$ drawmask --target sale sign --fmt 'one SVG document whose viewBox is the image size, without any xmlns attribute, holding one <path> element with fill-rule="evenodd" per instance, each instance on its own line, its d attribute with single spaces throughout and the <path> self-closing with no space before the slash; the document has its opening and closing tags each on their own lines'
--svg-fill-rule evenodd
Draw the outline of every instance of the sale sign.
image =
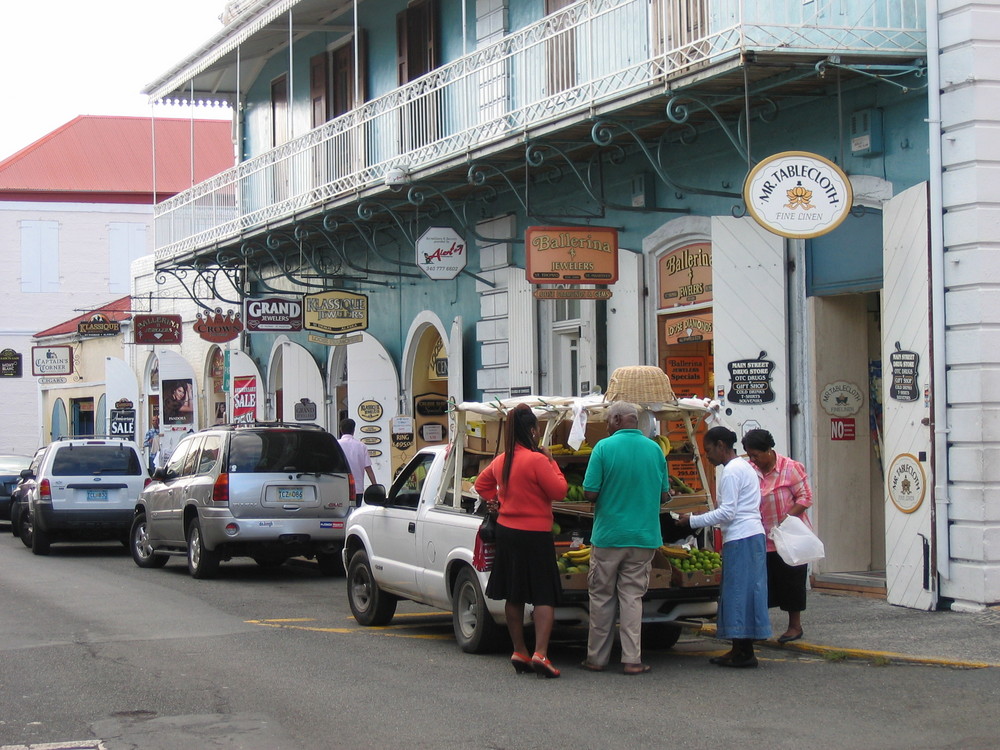
<svg viewBox="0 0 1000 750">
<path fill-rule="evenodd" d="M 240 423 L 250 423 L 258 420 L 257 411 L 257 376 L 235 376 L 233 380 L 233 422 Z"/>
</svg>

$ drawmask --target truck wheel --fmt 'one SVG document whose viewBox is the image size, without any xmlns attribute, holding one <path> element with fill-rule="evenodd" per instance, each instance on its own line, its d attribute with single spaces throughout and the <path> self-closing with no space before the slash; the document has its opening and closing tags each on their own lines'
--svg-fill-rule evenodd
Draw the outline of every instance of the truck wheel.
<svg viewBox="0 0 1000 750">
<path fill-rule="evenodd" d="M 217 575 L 221 559 L 219 554 L 214 551 L 209 550 L 205 547 L 199 518 L 195 517 L 190 522 L 187 533 L 187 552 L 189 572 L 194 579 L 208 579 L 213 578 Z"/>
<path fill-rule="evenodd" d="M 659 622 L 661 623 L 645 623 L 642 627 L 642 649 L 654 649 L 666 650 L 672 648 L 678 641 L 682 633 L 682 628 L 677 625 Z"/>
<path fill-rule="evenodd" d="M 168 562 L 168 555 L 155 553 L 150 545 L 148 533 L 148 527 L 145 513 L 137 513 L 132 523 L 127 544 L 131 553 L 132 559 L 139 568 L 161 568 Z"/>
<path fill-rule="evenodd" d="M 33 554 L 38 555 L 48 555 L 50 552 L 51 538 L 49 534 L 37 526 L 30 514 L 28 523 L 30 527 L 29 535 L 31 540 L 30 544 Z"/>
<path fill-rule="evenodd" d="M 488 609 L 476 574 L 470 567 L 463 567 L 458 576 L 453 591 L 452 599 L 453 617 L 453 627 L 456 639 L 462 650 L 468 653 L 485 653 L 495 650 L 499 645 L 504 631 L 494 620 Z"/>
<path fill-rule="evenodd" d="M 398 601 L 396 597 L 381 590 L 375 581 L 367 555 L 364 551 L 358 551 L 351 558 L 348 571 L 347 590 L 350 607 L 353 615 L 358 623 L 365 626 L 379 626 L 388 624 L 394 615 Z"/>
</svg>

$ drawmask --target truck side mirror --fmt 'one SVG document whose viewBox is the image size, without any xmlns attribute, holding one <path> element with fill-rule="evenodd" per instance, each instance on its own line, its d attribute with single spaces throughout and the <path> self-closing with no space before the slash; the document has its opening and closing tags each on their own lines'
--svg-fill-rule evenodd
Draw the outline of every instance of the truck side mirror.
<svg viewBox="0 0 1000 750">
<path fill-rule="evenodd" d="M 165 467 L 156 467 L 152 475 L 151 479 L 155 481 L 164 481 L 167 475 Z"/>
<path fill-rule="evenodd" d="M 30 468 L 25 468 L 20 471 L 19 476 L 23 479 L 28 479 L 33 477 L 34 475 Z"/>
<path fill-rule="evenodd" d="M 363 500 L 366 505 L 386 505 L 387 498 L 385 486 L 381 484 L 372 484 L 367 487 L 363 494 Z"/>
</svg>

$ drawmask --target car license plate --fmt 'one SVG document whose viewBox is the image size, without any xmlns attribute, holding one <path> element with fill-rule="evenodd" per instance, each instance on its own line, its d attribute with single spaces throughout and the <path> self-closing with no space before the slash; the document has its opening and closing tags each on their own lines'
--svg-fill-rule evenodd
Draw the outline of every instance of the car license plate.
<svg viewBox="0 0 1000 750">
<path fill-rule="evenodd" d="M 87 501 L 107 501 L 109 497 L 107 489 L 87 489 Z"/>
<path fill-rule="evenodd" d="M 303 488 L 278 488 L 278 499 L 282 501 L 300 501 L 304 499 Z"/>
</svg>

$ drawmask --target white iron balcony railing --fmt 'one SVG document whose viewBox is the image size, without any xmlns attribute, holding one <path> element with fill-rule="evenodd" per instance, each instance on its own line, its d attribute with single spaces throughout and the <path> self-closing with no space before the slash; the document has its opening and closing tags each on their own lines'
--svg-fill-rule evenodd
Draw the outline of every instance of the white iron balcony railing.
<svg viewBox="0 0 1000 750">
<path fill-rule="evenodd" d="M 155 210 L 156 258 L 164 261 L 202 247 L 232 240 L 246 232 L 367 188 L 382 185 L 389 169 L 403 165 L 412 173 L 474 150 L 487 151 L 490 145 L 538 125 L 579 116 L 681 74 L 696 64 L 722 60 L 746 51 L 792 53 L 921 56 L 925 49 L 924 0 L 584 0 L 376 99 L 308 133 L 239 165 L 158 205 Z"/>
</svg>

